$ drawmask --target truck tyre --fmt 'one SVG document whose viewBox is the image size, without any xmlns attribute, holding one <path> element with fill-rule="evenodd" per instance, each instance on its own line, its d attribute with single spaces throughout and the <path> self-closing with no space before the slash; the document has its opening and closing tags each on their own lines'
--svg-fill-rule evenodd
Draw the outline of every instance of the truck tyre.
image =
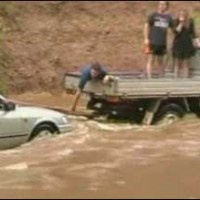
<svg viewBox="0 0 200 200">
<path fill-rule="evenodd" d="M 41 137 L 55 134 L 56 133 L 57 135 L 58 131 L 53 125 L 47 124 L 42 124 L 35 128 L 31 135 L 29 139 L 29 141 L 34 139 L 36 137 Z"/>
<path fill-rule="evenodd" d="M 184 109 L 180 106 L 176 104 L 172 103 L 173 104 L 168 104 L 161 107 L 158 111 L 156 115 L 155 114 L 154 124 L 159 125 L 165 125 L 163 124 L 167 125 L 171 124 L 177 121 L 183 117 L 184 117 L 185 113 Z"/>
</svg>

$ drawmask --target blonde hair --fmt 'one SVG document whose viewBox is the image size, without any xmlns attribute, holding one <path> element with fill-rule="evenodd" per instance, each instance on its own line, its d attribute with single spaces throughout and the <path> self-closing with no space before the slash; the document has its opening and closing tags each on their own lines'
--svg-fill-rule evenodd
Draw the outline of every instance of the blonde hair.
<svg viewBox="0 0 200 200">
<path fill-rule="evenodd" d="M 182 16 L 185 18 L 186 26 L 187 28 L 189 26 L 190 20 L 189 12 L 187 10 L 183 9 L 179 11 L 178 16 L 178 20 L 179 20 L 181 15 Z"/>
<path fill-rule="evenodd" d="M 187 10 L 183 9 L 181 11 L 180 9 L 178 16 L 180 17 L 181 14 L 185 15 L 183 16 L 186 17 L 188 20 L 189 14 L 189 12 Z"/>
</svg>

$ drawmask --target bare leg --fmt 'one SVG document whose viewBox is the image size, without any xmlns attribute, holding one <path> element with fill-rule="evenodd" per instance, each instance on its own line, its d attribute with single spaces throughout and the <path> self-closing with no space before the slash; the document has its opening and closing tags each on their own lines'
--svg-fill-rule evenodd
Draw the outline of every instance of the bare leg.
<svg viewBox="0 0 200 200">
<path fill-rule="evenodd" d="M 184 78 L 189 78 L 189 72 L 191 64 L 191 60 L 189 59 L 185 59 L 184 64 Z"/>
<path fill-rule="evenodd" d="M 164 56 L 157 56 L 157 60 L 158 66 L 160 73 L 160 77 L 162 77 L 163 79 L 165 72 L 164 60 Z"/>
<path fill-rule="evenodd" d="M 178 59 L 174 58 L 174 78 L 177 79 L 179 75 L 179 68 L 178 63 Z"/>
<path fill-rule="evenodd" d="M 184 69 L 183 71 L 184 60 L 182 59 L 178 59 L 178 77 L 183 77 Z"/>
<path fill-rule="evenodd" d="M 172 59 L 171 67 L 172 65 L 172 70 L 174 73 L 176 69 L 175 68 L 176 63 L 177 59 L 176 58 L 172 56 L 171 60 Z"/>
<path fill-rule="evenodd" d="M 147 78 L 150 79 L 152 78 L 152 66 L 154 62 L 154 57 L 151 53 L 150 55 L 148 55 L 147 59 L 147 63 L 146 68 Z"/>
</svg>

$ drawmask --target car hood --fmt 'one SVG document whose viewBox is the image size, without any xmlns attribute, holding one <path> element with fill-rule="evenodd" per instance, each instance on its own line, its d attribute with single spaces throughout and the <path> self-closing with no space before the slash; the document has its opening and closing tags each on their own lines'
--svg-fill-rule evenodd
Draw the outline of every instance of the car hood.
<svg viewBox="0 0 200 200">
<path fill-rule="evenodd" d="M 44 108 L 29 106 L 17 106 L 16 108 L 16 112 L 21 114 L 24 117 L 30 117 L 28 116 L 35 117 L 61 117 L 65 115 L 65 114 L 52 110 Z"/>
</svg>

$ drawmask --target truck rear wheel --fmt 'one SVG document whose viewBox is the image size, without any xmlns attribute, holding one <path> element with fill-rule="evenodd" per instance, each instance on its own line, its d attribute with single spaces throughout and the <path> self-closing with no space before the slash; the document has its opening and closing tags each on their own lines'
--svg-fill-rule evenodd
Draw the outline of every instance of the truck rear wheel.
<svg viewBox="0 0 200 200">
<path fill-rule="evenodd" d="M 173 104 L 168 104 L 161 107 L 158 111 L 156 115 L 155 114 L 154 124 L 159 125 L 168 125 L 173 123 L 181 119 L 185 114 L 185 112 L 183 108 L 177 104 L 171 103 Z"/>
</svg>

